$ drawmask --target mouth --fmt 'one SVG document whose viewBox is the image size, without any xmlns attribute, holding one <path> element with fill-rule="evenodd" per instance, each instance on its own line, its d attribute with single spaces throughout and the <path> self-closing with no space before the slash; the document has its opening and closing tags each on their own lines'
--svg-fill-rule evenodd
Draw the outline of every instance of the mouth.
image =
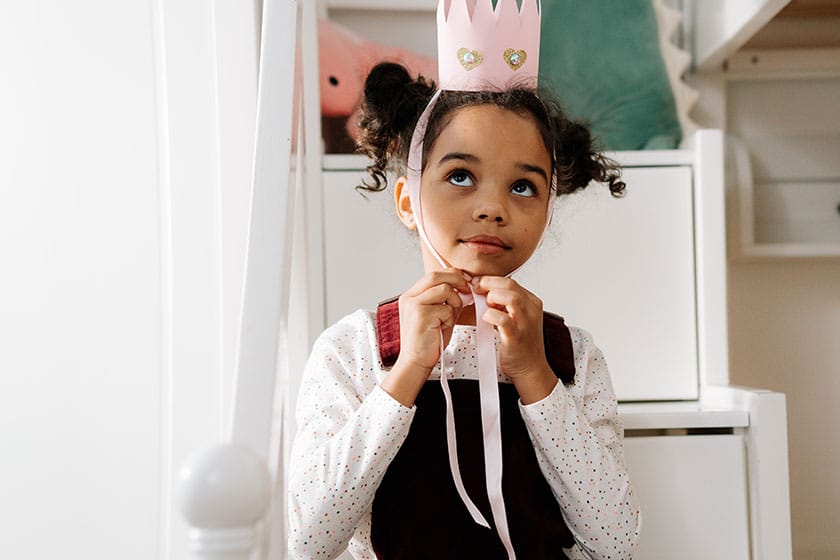
<svg viewBox="0 0 840 560">
<path fill-rule="evenodd" d="M 481 254 L 498 254 L 510 249 L 512 248 L 498 237 L 486 235 L 478 235 L 460 240 L 463 244 Z"/>
</svg>

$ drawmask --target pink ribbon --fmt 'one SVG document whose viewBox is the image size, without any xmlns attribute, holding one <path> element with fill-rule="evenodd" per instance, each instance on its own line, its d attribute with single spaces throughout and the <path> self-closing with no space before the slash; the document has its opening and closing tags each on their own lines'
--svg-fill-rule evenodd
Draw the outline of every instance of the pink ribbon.
<svg viewBox="0 0 840 560">
<path fill-rule="evenodd" d="M 431 112 L 441 93 L 439 89 L 433 96 L 420 117 L 413 133 L 407 164 L 407 179 L 411 204 L 420 238 L 443 268 L 450 268 L 434 248 L 428 238 L 423 225 L 422 210 L 420 203 L 420 177 L 422 170 L 423 139 Z M 479 525 L 489 528 L 489 524 L 469 496 L 463 484 L 458 461 L 456 432 L 454 420 L 454 410 L 446 374 L 445 347 L 442 329 L 440 335 L 441 376 L 440 380 L 446 403 L 446 417 L 447 443 L 450 468 L 456 489 L 472 518 Z M 493 496 L 497 494 L 501 502 L 501 487 L 491 493 L 488 480 L 488 494 L 495 520 L 497 515 L 493 509 Z M 471 303 L 473 295 L 461 294 L 462 302 L 466 305 Z M 487 466 L 496 459 L 488 455 L 485 444 L 485 461 Z M 501 474 L 501 460 L 499 456 L 497 471 Z M 496 375 L 494 367 L 493 376 L 495 382 Z M 483 399 L 480 406 L 484 409 Z M 502 512 L 505 507 L 502 501 Z M 483 341 L 477 340 L 477 345 Z M 498 426 L 498 419 L 494 424 Z M 506 518 L 502 520 L 506 525 Z M 498 438 L 500 443 L 500 432 Z"/>
<path fill-rule="evenodd" d="M 474 293 L 468 294 L 459 294 L 464 305 L 475 304 L 477 363 L 485 464 L 485 483 L 495 526 L 507 552 L 509 560 L 514 560 L 516 556 L 511 542 L 502 492 L 502 477 L 503 471 L 498 373 L 494 327 L 481 319 L 487 309 L 486 296 Z M 419 118 L 413 134 L 408 156 L 407 169 L 407 182 L 411 205 L 420 238 L 434 257 L 443 268 L 451 268 L 433 247 L 425 231 L 423 223 L 420 191 L 422 168 L 423 142 L 429 117 L 441 93 L 439 89 L 433 96 Z M 446 421 L 448 456 L 454 484 L 459 495 L 474 521 L 481 526 L 489 528 L 489 524 L 467 493 L 462 481 L 458 460 L 454 411 L 446 374 L 444 335 L 441 329 L 440 338 L 440 380 L 446 403 Z M 548 202 L 545 230 L 549 227 L 554 190 Z"/>
</svg>

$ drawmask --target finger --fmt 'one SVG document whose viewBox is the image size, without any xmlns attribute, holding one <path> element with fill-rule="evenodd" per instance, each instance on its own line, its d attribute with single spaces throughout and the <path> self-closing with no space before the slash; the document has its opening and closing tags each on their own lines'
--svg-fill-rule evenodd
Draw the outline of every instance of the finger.
<svg viewBox="0 0 840 560">
<path fill-rule="evenodd" d="M 423 305 L 437 305 L 446 304 L 460 307 L 460 300 L 455 289 L 450 284 L 441 284 L 430 287 L 425 291 L 411 298 L 417 303 Z"/>
<path fill-rule="evenodd" d="M 455 268 L 446 269 L 447 277 L 451 274 L 453 279 L 446 281 L 459 292 L 464 293 L 471 293 L 470 281 L 472 280 L 472 276 L 466 272 Z"/>
<path fill-rule="evenodd" d="M 451 307 L 447 305 L 441 305 L 422 306 L 422 313 L 417 313 L 413 314 L 413 328 L 418 329 L 418 332 L 429 331 L 435 331 L 444 328 L 451 328 L 456 323 L 456 311 Z"/>
<path fill-rule="evenodd" d="M 460 312 L 463 306 L 463 301 L 460 296 L 458 290 L 457 292 L 453 287 L 449 292 L 445 303 L 455 311 L 456 315 Z"/>
<path fill-rule="evenodd" d="M 516 281 L 508 277 L 492 276 L 478 276 L 473 278 L 470 283 L 473 288 L 478 290 L 481 293 L 486 293 L 491 290 L 496 289 L 505 289 L 514 290 L 518 289 L 525 290 Z"/>
<path fill-rule="evenodd" d="M 488 308 L 482 316 L 482 320 L 492 325 L 498 329 L 503 342 L 517 337 L 519 330 L 515 320 L 508 314 L 503 311 L 493 308 Z"/>
<path fill-rule="evenodd" d="M 525 306 L 531 303 L 524 294 L 518 291 L 509 289 L 498 288 L 490 290 L 486 295 L 487 305 L 493 307 L 511 312 L 523 310 Z"/>
<path fill-rule="evenodd" d="M 435 323 L 432 328 L 439 329 L 443 329 L 445 330 L 453 328 L 456 322 L 457 316 L 456 310 L 449 306 L 439 305 L 431 311 L 431 315 L 434 319 Z"/>
<path fill-rule="evenodd" d="M 519 284 L 513 279 L 502 277 L 484 276 L 486 277 L 476 277 L 471 284 L 475 290 L 481 293 L 488 294 L 488 301 L 495 301 L 499 304 L 506 305 L 517 300 L 524 306 L 534 307 L 542 309 L 542 300 L 537 296 Z M 493 298 L 489 295 L 498 292 L 498 298 Z"/>
<path fill-rule="evenodd" d="M 460 270 L 456 269 L 447 269 L 443 270 L 436 270 L 428 273 L 423 276 L 410 288 L 404 292 L 405 295 L 412 296 L 416 296 L 434 286 L 442 284 L 448 284 L 462 293 L 469 293 L 470 289 L 469 283 Z"/>
<path fill-rule="evenodd" d="M 463 306 L 463 301 L 460 296 L 458 291 L 454 288 L 448 285 L 442 285 L 445 289 L 445 299 L 442 303 L 454 310 L 456 316 L 459 314 Z"/>
</svg>

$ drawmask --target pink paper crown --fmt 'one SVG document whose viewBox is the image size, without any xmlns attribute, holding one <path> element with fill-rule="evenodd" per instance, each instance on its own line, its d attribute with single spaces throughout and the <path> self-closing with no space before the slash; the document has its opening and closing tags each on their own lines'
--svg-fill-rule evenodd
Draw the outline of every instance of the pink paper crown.
<svg viewBox="0 0 840 560">
<path fill-rule="evenodd" d="M 521 8 L 517 8 L 517 0 L 498 0 L 494 11 L 491 0 L 440 0 L 437 13 L 439 82 L 439 88 L 447 90 L 476 91 L 490 89 L 501 89 L 514 83 L 520 86 L 536 88 L 539 64 L 540 30 L 540 11 L 539 0 L 521 0 Z"/>
</svg>

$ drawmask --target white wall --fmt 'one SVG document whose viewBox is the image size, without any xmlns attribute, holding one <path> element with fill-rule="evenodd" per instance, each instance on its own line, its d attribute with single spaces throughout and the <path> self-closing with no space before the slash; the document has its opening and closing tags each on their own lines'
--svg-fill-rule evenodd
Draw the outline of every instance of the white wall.
<svg viewBox="0 0 840 560">
<path fill-rule="evenodd" d="M 173 478 L 186 456 L 222 439 L 223 388 L 231 383 L 253 145 L 256 74 L 256 2 L 188 0 L 170 3 L 163 0 L 42 0 L 38 2 L 4 2 L 0 8 L 0 271 L 0 558 L 144 559 L 187 558 L 186 530 L 174 505 Z"/>
<path fill-rule="evenodd" d="M 840 558 L 840 534 L 837 530 L 840 499 L 840 448 L 837 427 L 840 421 L 840 262 L 836 260 L 823 262 L 770 261 L 762 263 L 731 263 L 729 270 L 729 300 L 731 379 L 736 384 L 766 388 L 785 393 L 787 399 L 792 531 L 795 559 L 800 560 L 827 560 Z"/>
<path fill-rule="evenodd" d="M 5 3 L 0 11 L 0 66 L 3 70 L 0 104 L 0 233 L 3 279 L 0 283 L 0 430 L 0 549 L 4 558 L 153 558 L 157 555 L 162 453 L 162 309 L 157 128 L 150 10 L 148 2 L 69 2 Z"/>
</svg>

